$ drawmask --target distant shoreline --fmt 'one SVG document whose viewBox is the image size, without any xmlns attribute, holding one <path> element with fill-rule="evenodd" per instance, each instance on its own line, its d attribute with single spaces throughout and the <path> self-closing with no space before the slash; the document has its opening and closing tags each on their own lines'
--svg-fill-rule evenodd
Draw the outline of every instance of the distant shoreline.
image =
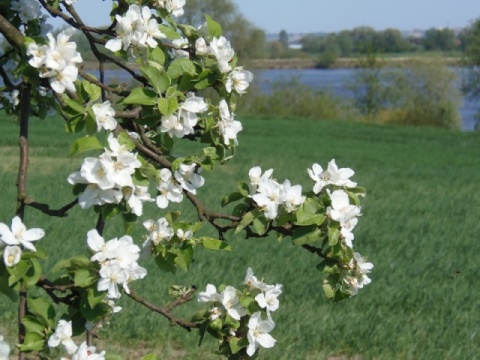
<svg viewBox="0 0 480 360">
<path fill-rule="evenodd" d="M 320 68 L 313 59 L 305 58 L 292 58 L 290 59 L 286 58 L 284 59 L 255 59 L 247 61 L 248 67 L 254 69 L 315 69 L 315 68 L 328 70 L 329 69 L 350 68 L 354 68 L 358 67 L 358 58 L 338 58 L 333 65 L 327 68 Z M 388 66 L 392 66 L 407 65 L 412 62 L 427 61 L 434 59 L 430 57 L 410 57 L 406 56 L 390 57 L 383 57 L 379 56 L 379 60 Z M 445 57 L 440 59 L 448 66 L 462 66 L 462 59 L 457 57 Z"/>
<path fill-rule="evenodd" d="M 263 70 L 261 69 L 326 69 L 354 68 L 358 67 L 358 58 L 338 58 L 333 65 L 327 68 L 318 67 L 314 59 L 308 58 L 278 58 L 276 59 L 254 59 L 246 61 L 244 64 L 246 68 Z M 411 57 L 407 56 L 385 57 L 379 56 L 379 60 L 388 66 L 408 65 L 409 63 L 421 61 L 428 61 L 438 58 L 432 57 Z M 440 59 L 448 66 L 462 66 L 462 59 L 458 57 L 444 57 Z M 91 61 L 84 61 L 84 69 L 89 70 L 98 70 L 98 63 Z M 106 69 L 118 68 L 114 66 L 106 65 Z"/>
</svg>

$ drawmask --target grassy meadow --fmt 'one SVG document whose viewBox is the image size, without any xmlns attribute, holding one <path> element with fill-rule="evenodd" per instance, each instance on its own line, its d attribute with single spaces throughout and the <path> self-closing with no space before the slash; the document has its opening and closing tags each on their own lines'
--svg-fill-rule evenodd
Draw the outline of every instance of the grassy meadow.
<svg viewBox="0 0 480 360">
<path fill-rule="evenodd" d="M 321 291 L 322 275 L 315 268 L 318 259 L 301 249 L 292 246 L 288 239 L 278 242 L 275 238 L 247 239 L 232 236 L 233 253 L 220 253 L 198 249 L 195 262 L 188 273 L 179 271 L 175 277 L 157 270 L 148 258 L 141 264 L 149 269 L 148 277 L 131 285 L 135 290 L 156 304 L 168 303 L 167 288 L 173 284 L 194 284 L 201 290 L 209 283 L 240 285 L 248 265 L 268 283 L 282 283 L 284 287 L 279 310 L 273 315 L 277 325 L 272 334 L 278 342 L 273 349 L 259 352 L 262 359 L 480 359 L 480 266 L 480 193 L 477 188 L 480 177 L 480 134 L 417 127 L 413 128 L 344 122 L 250 117 L 243 119 L 244 130 L 240 135 L 236 158 L 212 172 L 204 172 L 207 182 L 198 193 L 211 207 L 220 210 L 219 198 L 234 190 L 238 180 L 248 180 L 248 169 L 259 164 L 263 169 L 274 168 L 274 175 L 281 183 L 286 178 L 307 188 L 313 186 L 305 170 L 315 162 L 324 166 L 334 157 L 339 167 L 350 167 L 356 171 L 353 179 L 368 190 L 355 235 L 354 248 L 375 264 L 371 277 L 373 281 L 354 297 L 338 303 L 330 303 Z M 96 344 L 107 351 L 108 359 L 138 359 L 150 351 L 155 351 L 159 359 L 215 359 L 216 341 L 208 340 L 198 350 L 196 334 L 190 334 L 122 297 L 120 304 L 125 309 L 112 318 L 109 332 Z M 30 197 L 58 209 L 73 199 L 66 177 L 78 168 L 81 158 L 68 158 L 69 144 L 76 136 L 64 136 L 61 120 L 54 118 L 31 123 L 31 157 L 27 190 Z M 26 227 L 44 227 L 47 236 L 38 243 L 51 251 L 52 258 L 44 263 L 47 270 L 57 261 L 68 254 L 86 254 L 86 232 L 95 226 L 95 214 L 75 207 L 66 219 L 49 218 L 32 209 L 27 210 Z M 17 142 L 18 129 L 13 120 L 4 116 L 0 118 L 0 222 L 9 223 L 15 211 L 16 181 L 18 155 Z M 15 305 L 0 295 L 0 333 L 13 340 L 15 331 Z M 107 224 L 105 235 L 107 239 L 123 235 L 121 222 Z M 193 314 L 200 306 L 193 302 L 184 309 L 178 309 L 180 314 Z M 148 218 L 160 218 L 163 212 L 150 205 L 147 209 Z M 139 224 L 133 237 L 141 244 L 145 233 Z"/>
</svg>

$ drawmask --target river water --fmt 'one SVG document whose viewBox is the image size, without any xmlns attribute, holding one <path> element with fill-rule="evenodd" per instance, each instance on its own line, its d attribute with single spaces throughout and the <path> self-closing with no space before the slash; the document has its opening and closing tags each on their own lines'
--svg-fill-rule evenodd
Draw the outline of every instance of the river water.
<svg viewBox="0 0 480 360">
<path fill-rule="evenodd" d="M 294 79 L 315 89 L 319 89 L 329 91 L 338 96 L 348 98 L 353 97 L 353 93 L 348 89 L 348 84 L 352 82 L 358 69 L 350 68 L 345 68 L 341 69 L 278 69 L 256 70 L 254 82 L 257 88 L 268 93 L 274 83 L 280 81 L 286 81 Z M 475 101 L 464 99 L 459 110 L 462 120 L 462 130 L 466 131 L 470 131 L 474 130 L 476 121 L 475 116 L 476 111 L 480 108 L 480 98 Z M 108 70 L 106 76 L 107 80 L 116 79 L 116 81 L 129 81 L 126 72 L 119 70 Z M 457 73 L 457 86 L 460 86 L 462 73 L 462 69 L 458 68 L 452 68 L 451 70 Z"/>
<path fill-rule="evenodd" d="M 350 98 L 354 97 L 352 91 L 348 89 L 348 84 L 353 82 L 354 76 L 358 69 L 350 68 L 344 68 L 342 69 L 277 69 L 259 70 L 255 72 L 255 85 L 262 91 L 268 92 L 275 82 L 295 79 L 300 82 L 313 88 L 332 92 L 334 94 L 341 97 Z M 460 115 L 462 119 L 462 130 L 466 131 L 470 131 L 474 130 L 476 121 L 475 118 L 476 111 L 480 108 L 480 98 L 475 101 L 464 98 L 459 109 Z M 456 84 L 459 88 L 461 83 L 462 69 L 456 68 L 450 69 L 455 72 L 457 76 Z"/>
</svg>

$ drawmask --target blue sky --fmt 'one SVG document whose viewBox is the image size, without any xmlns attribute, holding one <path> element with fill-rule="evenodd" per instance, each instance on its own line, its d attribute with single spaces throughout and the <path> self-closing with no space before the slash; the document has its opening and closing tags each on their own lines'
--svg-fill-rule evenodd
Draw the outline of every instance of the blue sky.
<svg viewBox="0 0 480 360">
<path fill-rule="evenodd" d="M 283 29 L 291 33 L 330 32 L 353 28 L 359 26 L 370 26 L 379 30 L 391 27 L 402 30 L 423 29 L 434 27 L 466 27 L 471 21 L 480 17 L 480 0 L 314 0 L 233 0 L 246 18 L 259 27 L 270 33 L 277 33 Z M 80 14 L 84 15 L 85 21 L 95 26 L 108 23 L 108 11 L 111 5 L 111 1 L 89 0 L 78 0 L 77 7 Z"/>
</svg>

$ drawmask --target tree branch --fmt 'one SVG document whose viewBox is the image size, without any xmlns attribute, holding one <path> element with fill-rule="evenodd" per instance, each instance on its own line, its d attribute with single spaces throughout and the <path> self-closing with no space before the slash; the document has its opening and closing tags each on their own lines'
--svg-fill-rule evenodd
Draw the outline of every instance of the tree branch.
<svg viewBox="0 0 480 360">
<path fill-rule="evenodd" d="M 41 211 L 43 213 L 50 216 L 59 217 L 64 217 L 68 216 L 68 211 L 72 208 L 77 204 L 78 204 L 78 198 L 68 204 L 57 210 L 50 209 L 49 205 L 36 202 L 25 199 L 24 202 L 26 203 L 24 204 Z"/>
<path fill-rule="evenodd" d="M 187 294 L 179 300 L 178 299 L 166 307 L 162 307 L 152 304 L 133 291 L 131 289 L 129 294 L 127 294 L 130 298 L 152 311 L 160 314 L 165 317 L 173 324 L 178 325 L 186 330 L 190 332 L 192 329 L 201 327 L 199 326 L 201 325 L 196 323 L 187 321 L 183 319 L 176 317 L 168 311 L 174 308 L 174 307 L 187 302 L 191 300 L 195 291 L 195 289 L 190 290 Z M 175 303 L 175 305 L 171 304 Z"/>
</svg>

